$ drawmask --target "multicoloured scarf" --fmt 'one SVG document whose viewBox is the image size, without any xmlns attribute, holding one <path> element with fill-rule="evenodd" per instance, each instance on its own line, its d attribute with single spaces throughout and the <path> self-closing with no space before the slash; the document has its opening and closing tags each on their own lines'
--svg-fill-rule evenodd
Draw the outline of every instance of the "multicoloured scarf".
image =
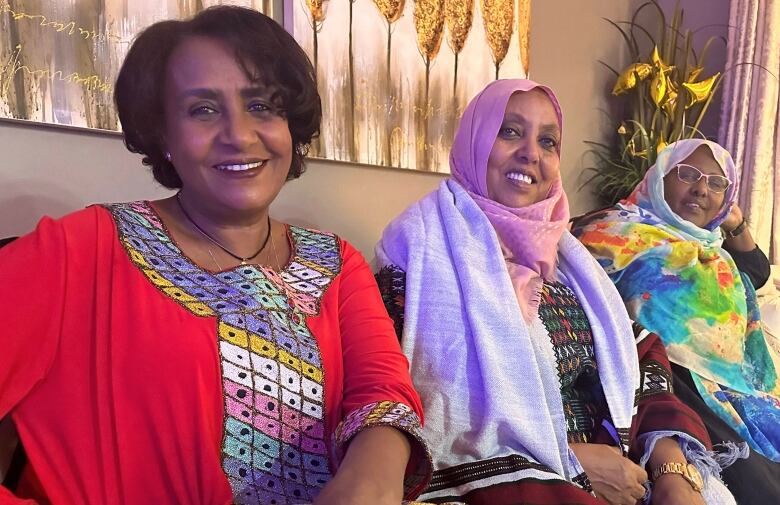
<svg viewBox="0 0 780 505">
<path fill-rule="evenodd" d="M 507 266 L 521 311 L 526 321 L 531 321 L 537 312 L 543 279 L 554 279 L 558 242 L 568 225 L 569 215 L 569 205 L 560 178 L 554 182 L 546 199 L 521 208 L 509 208 L 489 198 L 486 178 L 488 159 L 503 121 L 508 101 L 514 92 L 524 92 L 539 88 L 546 93 L 555 110 L 559 125 L 562 130 L 562 116 L 559 103 L 552 90 L 533 81 L 520 79 L 508 79 L 493 81 L 469 103 L 460 122 L 451 151 L 450 164 L 453 177 L 470 195 L 486 216 L 496 231 L 504 247 L 510 251 Z"/>
<path fill-rule="evenodd" d="M 741 274 L 731 256 L 721 247 L 723 240 L 719 226 L 727 216 L 738 190 L 738 174 L 729 153 L 715 143 L 697 139 L 688 139 L 671 144 L 659 154 L 656 162 L 630 197 L 610 209 L 592 215 L 579 222 L 573 231 L 609 274 L 621 294 L 631 316 L 642 325 L 661 336 L 671 360 L 689 369 L 705 402 L 747 440 L 753 448 L 776 461 L 780 458 L 780 384 L 761 329 L 754 288 L 748 279 Z M 702 229 L 674 213 L 665 200 L 663 178 L 702 145 L 708 147 L 724 173 L 733 183 L 726 193 L 723 206 L 714 219 Z"/>
</svg>

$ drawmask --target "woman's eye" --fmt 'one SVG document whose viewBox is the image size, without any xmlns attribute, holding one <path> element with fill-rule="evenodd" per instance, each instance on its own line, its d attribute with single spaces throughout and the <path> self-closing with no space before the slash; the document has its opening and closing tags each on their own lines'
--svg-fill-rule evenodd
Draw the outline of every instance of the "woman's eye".
<svg viewBox="0 0 780 505">
<path fill-rule="evenodd" d="M 256 102 L 251 102 L 248 107 L 249 112 L 254 112 L 263 113 L 272 111 L 272 109 L 267 103 L 258 101 Z"/>
<path fill-rule="evenodd" d="M 502 127 L 499 132 L 502 137 L 507 138 L 517 137 L 521 135 L 519 131 L 516 128 L 512 127 Z"/>
<path fill-rule="evenodd" d="M 190 116 L 195 117 L 205 118 L 213 115 L 217 113 L 217 110 L 213 107 L 209 105 L 198 105 L 191 108 L 189 112 Z"/>
<path fill-rule="evenodd" d="M 540 140 L 541 145 L 545 148 L 548 149 L 553 149 L 557 146 L 557 142 L 554 138 L 546 137 L 545 137 Z"/>
</svg>

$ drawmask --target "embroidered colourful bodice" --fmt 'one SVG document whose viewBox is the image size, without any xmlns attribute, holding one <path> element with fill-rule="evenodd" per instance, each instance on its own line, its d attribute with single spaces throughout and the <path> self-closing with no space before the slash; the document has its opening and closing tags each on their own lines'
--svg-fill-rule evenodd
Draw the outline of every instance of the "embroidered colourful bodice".
<svg viewBox="0 0 780 505">
<path fill-rule="evenodd" d="M 590 325 L 582 306 L 573 291 L 562 283 L 545 281 L 542 289 L 539 310 L 539 316 L 545 327 L 553 344 L 567 426 L 569 442 L 588 442 L 592 437 L 597 427 L 596 423 L 608 413 L 606 402 L 600 382 L 594 352 L 593 339 Z"/>
<path fill-rule="evenodd" d="M 271 505 L 312 501 L 321 487 L 331 478 L 325 432 L 324 377 L 320 354 L 316 341 L 306 324 L 307 317 L 317 315 L 323 294 L 341 269 L 340 244 L 333 235 L 290 226 L 294 255 L 288 266 L 280 274 L 269 268 L 249 264 L 218 273 L 211 273 L 197 266 L 182 253 L 170 237 L 159 218 L 146 202 L 110 205 L 122 241 L 132 261 L 159 290 L 197 316 L 217 318 L 225 414 L 222 447 L 222 464 L 231 486 L 236 503 Z"/>
</svg>

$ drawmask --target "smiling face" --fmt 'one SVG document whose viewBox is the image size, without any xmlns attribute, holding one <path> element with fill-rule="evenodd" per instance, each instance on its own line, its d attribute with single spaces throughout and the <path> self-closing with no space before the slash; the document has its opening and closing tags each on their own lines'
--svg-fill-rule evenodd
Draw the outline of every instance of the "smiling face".
<svg viewBox="0 0 780 505">
<path fill-rule="evenodd" d="M 684 219 L 702 228 L 711 222 L 718 214 L 723 205 L 725 198 L 725 193 L 715 193 L 708 187 L 705 177 L 701 177 L 697 182 L 689 184 L 679 180 L 676 167 L 664 177 L 664 197 L 671 210 Z M 701 146 L 684 160 L 680 162 L 695 167 L 705 175 L 724 175 L 723 171 L 714 158 L 710 150 L 705 146 Z"/>
<path fill-rule="evenodd" d="M 561 134 L 556 113 L 552 103 L 544 91 L 537 89 L 525 92 L 516 92 L 509 99 L 502 123 L 488 159 L 486 179 L 489 198 L 508 207 L 519 208 L 538 202 L 546 198 L 554 181 L 560 177 L 560 159 L 558 150 Z"/>
<path fill-rule="evenodd" d="M 249 79 L 232 52 L 220 41 L 204 37 L 191 37 L 182 42 L 170 56 L 165 83 L 165 121 L 164 134 L 165 146 L 182 182 L 182 198 L 186 199 L 189 207 L 206 214 L 253 213 L 267 209 L 284 184 L 292 159 L 292 141 L 287 122 L 278 112 L 280 106 L 271 102 L 272 91 Z"/>
</svg>

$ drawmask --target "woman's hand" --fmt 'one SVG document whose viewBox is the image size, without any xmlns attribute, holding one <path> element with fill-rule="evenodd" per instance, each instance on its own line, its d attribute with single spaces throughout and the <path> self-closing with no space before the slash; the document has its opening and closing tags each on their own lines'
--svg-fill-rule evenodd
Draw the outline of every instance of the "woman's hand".
<svg viewBox="0 0 780 505">
<path fill-rule="evenodd" d="M 640 467 L 621 455 L 618 448 L 602 444 L 572 443 L 570 446 L 583 467 L 597 496 L 612 505 L 635 505 L 645 494 L 644 484 L 648 479 L 647 473 Z"/>
<path fill-rule="evenodd" d="M 721 225 L 721 227 L 724 231 L 729 232 L 733 230 L 742 223 L 744 217 L 742 212 L 739 206 L 735 203 L 732 205 L 728 215 Z"/>
<path fill-rule="evenodd" d="M 314 502 L 314 505 L 399 505 L 403 498 L 403 482 L 405 470 L 411 453 L 411 444 L 402 432 L 391 427 L 379 426 L 366 429 L 354 437 L 351 441 L 345 457 L 334 477 L 323 489 Z"/>
<path fill-rule="evenodd" d="M 729 233 L 737 228 L 743 221 L 743 215 L 739 206 L 735 202 L 725 220 L 721 225 L 721 229 L 725 232 L 725 241 L 732 250 L 747 252 L 754 250 L 757 246 L 748 228 L 746 228 L 735 237 L 729 236 Z"/>
</svg>

